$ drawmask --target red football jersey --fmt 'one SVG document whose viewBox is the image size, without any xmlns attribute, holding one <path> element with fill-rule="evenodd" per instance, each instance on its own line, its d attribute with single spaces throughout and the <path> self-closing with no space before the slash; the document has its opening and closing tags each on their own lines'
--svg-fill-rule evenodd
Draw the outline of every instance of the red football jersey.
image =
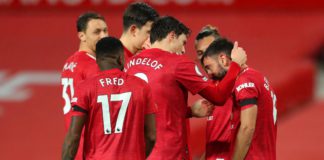
<svg viewBox="0 0 324 160">
<path fill-rule="evenodd" d="M 255 70 L 251 68 L 247 68 L 240 74 L 235 84 L 234 91 L 235 102 L 234 111 L 233 125 L 235 129 L 233 137 L 234 141 L 240 125 L 240 112 L 243 110 L 253 106 L 252 103 L 256 104 L 258 109 L 257 112 L 257 117 L 255 129 L 252 141 L 248 152 L 245 158 L 247 160 L 263 159 L 264 160 L 276 160 L 276 141 L 277 125 L 276 123 L 277 117 L 276 100 L 277 102 L 276 96 L 273 90 L 268 81 L 262 74 Z"/>
<path fill-rule="evenodd" d="M 94 57 L 87 53 L 83 51 L 78 51 L 68 58 L 65 63 L 63 69 L 61 76 L 62 92 L 62 96 L 64 100 L 64 105 L 63 109 L 65 122 L 65 126 L 66 132 L 69 128 L 71 119 L 71 101 L 73 98 L 76 85 L 83 81 L 84 80 L 93 76 L 97 74 L 99 70 L 99 69 L 96 63 L 95 57 Z M 77 155 L 75 159 L 78 160 L 82 160 L 82 159 L 83 137 L 82 135 L 80 142 L 79 149 Z"/>
<path fill-rule="evenodd" d="M 231 136 L 231 118 L 232 112 L 233 102 L 232 98 L 229 98 L 225 104 L 224 106 L 216 106 L 212 114 L 212 115 L 207 118 L 206 133 L 206 160 L 210 160 L 221 159 L 227 160 L 229 157 L 230 152 Z"/>
<path fill-rule="evenodd" d="M 141 160 L 145 159 L 144 125 L 145 114 L 156 113 L 156 107 L 152 100 L 152 94 L 149 85 L 142 80 L 134 76 L 129 75 L 117 69 L 114 69 L 101 72 L 96 76 L 83 82 L 78 85 L 75 98 L 72 105 L 80 107 L 87 112 L 88 118 L 85 125 L 84 142 L 84 155 L 86 159 L 105 159 L 124 160 L 128 159 Z M 85 113 L 73 110 L 72 115 L 77 116 Z"/>
<path fill-rule="evenodd" d="M 187 58 L 187 57 L 169 53 L 159 49 L 147 49 L 130 59 L 130 60 L 126 65 L 125 71 L 131 74 L 139 77 L 146 81 L 151 87 L 154 99 L 158 107 L 158 111 L 156 115 L 157 138 L 153 150 L 148 159 L 169 159 L 167 160 L 189 159 L 187 140 L 186 115 L 187 107 L 188 91 L 195 95 L 210 84 L 206 82 L 208 78 L 203 76 L 195 63 Z"/>
<path fill-rule="evenodd" d="M 131 58 L 135 55 L 124 46 L 124 63 L 125 65 L 127 61 L 128 62 L 130 58 Z"/>
</svg>

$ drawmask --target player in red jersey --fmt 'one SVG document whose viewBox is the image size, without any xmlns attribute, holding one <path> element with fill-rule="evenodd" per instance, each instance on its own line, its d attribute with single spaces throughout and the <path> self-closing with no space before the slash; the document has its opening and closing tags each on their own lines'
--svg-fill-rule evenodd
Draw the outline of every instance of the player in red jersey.
<svg viewBox="0 0 324 160">
<path fill-rule="evenodd" d="M 76 95 L 72 104 L 73 106 L 71 127 L 70 127 L 64 143 L 62 157 L 64 160 L 69 159 L 73 159 L 77 149 L 83 126 L 85 126 L 84 143 L 84 155 L 85 159 L 105 159 L 124 160 L 128 159 L 141 160 L 145 160 L 145 144 L 144 137 L 149 137 L 155 128 L 150 124 L 154 124 L 155 118 L 156 107 L 152 100 L 152 94 L 149 85 L 142 80 L 134 76 L 128 75 L 122 71 L 123 67 L 123 45 L 117 38 L 107 37 L 100 40 L 97 44 L 96 51 L 97 63 L 101 71 L 94 77 L 81 82 L 76 89 Z"/>
<path fill-rule="evenodd" d="M 233 92 L 233 120 L 232 118 L 233 133 L 231 150 L 230 159 L 239 160 L 245 159 L 250 160 L 262 159 L 267 160 L 276 160 L 276 137 L 277 127 L 276 122 L 277 116 L 276 101 L 276 97 L 273 90 L 268 81 L 261 73 L 245 65 L 237 79 L 235 85 Z M 204 54 L 202 60 L 206 70 L 211 77 L 219 78 L 223 78 L 228 70 L 229 65 L 231 61 L 229 57 L 231 56 L 231 51 L 233 47 L 233 43 L 225 39 L 219 39 L 221 40 L 214 41 L 208 48 Z"/>
<path fill-rule="evenodd" d="M 155 11 L 152 7 L 145 3 L 141 2 L 136 2 L 131 4 L 130 4 L 124 12 L 123 17 L 123 32 L 120 38 L 121 41 L 124 46 L 125 50 L 125 62 L 126 62 L 134 55 L 140 51 L 143 47 L 147 46 L 147 43 L 145 43 L 149 38 L 151 27 L 153 23 L 159 16 L 159 15 L 156 10 Z"/>
<path fill-rule="evenodd" d="M 100 15 L 96 13 L 89 12 L 83 14 L 78 18 L 77 23 L 77 27 L 78 35 L 80 42 L 79 50 L 69 57 L 65 62 L 61 76 L 62 92 L 62 96 L 64 100 L 64 107 L 63 109 L 65 121 L 65 128 L 67 132 L 70 124 L 71 118 L 71 112 L 70 114 L 71 106 L 71 101 L 74 95 L 76 85 L 82 81 L 90 77 L 95 75 L 99 70 L 95 58 L 95 46 L 98 41 L 102 38 L 108 36 L 108 32 L 106 23 L 104 18 Z M 82 160 L 83 139 L 81 139 L 80 148 L 76 157 L 77 160 Z"/>
<path fill-rule="evenodd" d="M 187 145 L 187 139 L 186 120 L 188 91 L 194 94 L 199 94 L 214 103 L 222 105 L 230 94 L 234 85 L 235 79 L 241 68 L 239 66 L 245 63 L 246 57 L 244 50 L 236 46 L 233 50 L 232 59 L 238 63 L 232 62 L 229 73 L 217 87 L 207 81 L 208 79 L 202 75 L 195 63 L 183 55 L 176 55 L 176 53 L 184 53 L 184 46 L 187 40 L 187 37 L 190 31 L 187 27 L 176 19 L 168 16 L 158 20 L 153 24 L 150 36 L 150 40 L 152 45 L 150 49 L 145 50 L 132 58 L 125 66 L 128 73 L 138 76 L 147 82 L 151 86 L 153 97 L 158 107 L 158 111 L 156 115 L 157 127 L 157 137 L 155 145 L 151 154 L 148 159 L 164 159 L 168 160 L 189 159 Z"/>
<path fill-rule="evenodd" d="M 206 132 L 206 151 L 200 159 L 213 160 L 219 159 L 220 160 L 226 158 L 230 153 L 230 140 L 231 126 L 230 128 L 231 121 L 232 107 L 233 103 L 231 98 L 228 99 L 224 106 L 220 107 L 216 107 L 211 114 L 207 119 Z M 195 47 L 197 55 L 197 60 L 200 64 L 203 54 L 211 43 L 221 37 L 216 27 L 209 25 L 205 25 L 196 37 L 195 43 Z M 214 78 L 213 80 L 216 85 L 219 83 L 220 79 Z"/>
</svg>

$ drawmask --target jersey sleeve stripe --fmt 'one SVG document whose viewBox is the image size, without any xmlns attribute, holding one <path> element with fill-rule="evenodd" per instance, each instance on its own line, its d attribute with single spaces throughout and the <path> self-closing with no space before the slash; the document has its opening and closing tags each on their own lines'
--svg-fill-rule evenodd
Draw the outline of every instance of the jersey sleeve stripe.
<svg viewBox="0 0 324 160">
<path fill-rule="evenodd" d="M 256 104 L 257 104 L 257 98 L 250 98 L 248 99 L 244 99 L 239 102 L 239 105 L 242 107 L 247 105 Z"/>
</svg>

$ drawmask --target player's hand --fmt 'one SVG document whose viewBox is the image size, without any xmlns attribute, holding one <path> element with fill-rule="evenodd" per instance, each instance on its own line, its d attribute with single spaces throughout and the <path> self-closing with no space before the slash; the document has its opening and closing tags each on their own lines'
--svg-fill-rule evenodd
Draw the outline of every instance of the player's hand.
<svg viewBox="0 0 324 160">
<path fill-rule="evenodd" d="M 238 46 L 238 42 L 236 41 L 235 40 L 234 46 L 231 52 L 231 56 L 232 60 L 233 61 L 237 63 L 241 66 L 245 64 L 246 64 L 247 58 L 247 56 L 245 50 L 241 47 Z"/>
<path fill-rule="evenodd" d="M 204 99 L 199 99 L 201 100 L 197 100 L 191 108 L 193 118 L 194 117 L 206 117 L 212 114 L 212 113 L 214 109 L 214 105 L 211 103 Z"/>
</svg>

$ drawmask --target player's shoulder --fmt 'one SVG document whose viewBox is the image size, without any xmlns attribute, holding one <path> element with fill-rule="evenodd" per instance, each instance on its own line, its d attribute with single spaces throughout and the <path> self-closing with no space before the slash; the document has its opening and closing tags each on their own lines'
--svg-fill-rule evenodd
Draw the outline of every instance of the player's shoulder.
<svg viewBox="0 0 324 160">
<path fill-rule="evenodd" d="M 242 85 L 242 83 L 252 85 L 256 85 L 260 84 L 258 83 L 263 81 L 264 77 L 261 73 L 261 72 L 258 71 L 250 67 L 246 68 L 241 72 L 237 78 L 236 83 L 235 81 L 236 86 L 238 85 Z"/>
</svg>

